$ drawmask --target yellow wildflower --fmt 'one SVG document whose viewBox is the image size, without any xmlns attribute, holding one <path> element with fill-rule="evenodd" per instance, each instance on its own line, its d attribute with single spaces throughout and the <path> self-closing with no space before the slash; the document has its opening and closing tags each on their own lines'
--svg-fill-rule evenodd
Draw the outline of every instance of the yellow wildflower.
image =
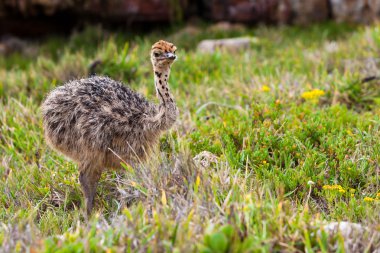
<svg viewBox="0 0 380 253">
<path fill-rule="evenodd" d="M 345 193 L 346 192 L 341 185 L 324 185 L 322 188 L 325 190 L 336 190 L 341 193 Z"/>
<path fill-rule="evenodd" d="M 366 202 L 372 202 L 376 199 L 374 199 L 370 197 L 365 197 L 364 200 Z"/>
<path fill-rule="evenodd" d="M 264 161 L 262 162 L 264 165 L 268 163 L 267 162 L 266 160 L 262 160 Z"/>
<path fill-rule="evenodd" d="M 164 190 L 162 190 L 162 194 L 161 201 L 164 206 L 166 206 L 167 205 L 167 201 L 166 194 Z"/>
<path fill-rule="evenodd" d="M 21 252 L 22 248 L 22 244 L 20 240 L 18 240 L 15 246 L 15 252 Z"/>
<path fill-rule="evenodd" d="M 328 190 L 331 189 L 331 186 L 329 185 L 325 185 L 322 187 L 324 190 Z"/>
<path fill-rule="evenodd" d="M 196 187 L 199 187 L 201 180 L 198 174 L 196 180 L 195 184 L 196 182 Z"/>
<path fill-rule="evenodd" d="M 340 185 L 332 185 L 333 189 L 339 190 L 343 190 L 342 186 Z"/>
<path fill-rule="evenodd" d="M 351 197 L 354 197 L 354 195 L 355 194 L 351 193 Z"/>
<path fill-rule="evenodd" d="M 306 100 L 315 100 L 319 98 L 319 97 L 324 95 L 326 93 L 322 90 L 316 89 L 312 89 L 314 90 L 303 92 L 300 96 Z"/>
<path fill-rule="evenodd" d="M 265 85 L 263 85 L 261 89 L 261 91 L 265 92 L 269 92 L 271 90 L 269 86 Z"/>
</svg>

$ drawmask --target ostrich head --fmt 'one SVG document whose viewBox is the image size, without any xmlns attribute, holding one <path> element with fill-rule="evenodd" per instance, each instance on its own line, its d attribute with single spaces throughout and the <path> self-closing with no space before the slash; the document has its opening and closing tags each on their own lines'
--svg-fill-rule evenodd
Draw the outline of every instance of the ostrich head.
<svg viewBox="0 0 380 253">
<path fill-rule="evenodd" d="M 161 40 L 153 44 L 151 51 L 151 61 L 153 65 L 154 69 L 165 69 L 170 68 L 171 64 L 176 60 L 176 46 L 174 46 L 174 44 Z"/>
</svg>

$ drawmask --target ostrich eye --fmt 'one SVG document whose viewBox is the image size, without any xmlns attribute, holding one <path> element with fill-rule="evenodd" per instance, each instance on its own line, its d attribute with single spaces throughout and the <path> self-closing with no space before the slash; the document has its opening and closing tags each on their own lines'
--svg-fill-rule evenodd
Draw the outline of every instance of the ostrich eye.
<svg viewBox="0 0 380 253">
<path fill-rule="evenodd" d="M 156 52 L 157 53 L 154 53 L 155 58 L 156 57 L 159 57 L 160 55 L 160 54 Z"/>
</svg>

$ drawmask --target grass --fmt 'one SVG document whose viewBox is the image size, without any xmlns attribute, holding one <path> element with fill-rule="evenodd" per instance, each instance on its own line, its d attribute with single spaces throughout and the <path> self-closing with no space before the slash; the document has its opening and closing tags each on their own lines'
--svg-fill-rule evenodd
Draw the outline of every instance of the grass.
<svg viewBox="0 0 380 253">
<path fill-rule="evenodd" d="M 108 32 L 98 27 L 90 27 L 67 38 L 51 38 L 32 45 L 34 49 L 30 55 L 11 55 L 0 59 L 0 223 L 0 244 L 5 252 L 163 252 L 302 252 L 343 250 L 342 238 L 334 240 L 316 231 L 329 221 L 348 221 L 360 223 L 379 231 L 380 191 L 379 179 L 380 145 L 380 84 L 377 80 L 361 83 L 362 78 L 379 74 L 380 30 L 378 26 L 360 27 L 327 23 L 306 28 L 294 27 L 241 29 L 222 32 L 205 26 L 197 27 L 191 35 L 171 31 L 135 36 L 131 34 Z M 83 202 L 76 165 L 48 148 L 43 138 L 39 105 L 48 91 L 66 81 L 87 75 L 89 65 L 96 60 L 102 61 L 96 72 L 125 82 L 152 100 L 156 101 L 149 57 L 150 44 L 161 38 L 174 42 L 178 48 L 179 59 L 173 67 L 170 84 L 181 112 L 177 126 L 162 137 L 159 152 L 148 162 L 134 169 L 126 167 L 124 172 L 105 172 L 98 187 L 95 214 L 87 223 L 84 219 L 81 208 Z M 248 51 L 237 53 L 219 52 L 203 55 L 196 50 L 197 43 L 204 38 L 219 38 L 246 35 L 258 38 Z M 372 246 L 363 241 L 363 248 Z"/>
</svg>

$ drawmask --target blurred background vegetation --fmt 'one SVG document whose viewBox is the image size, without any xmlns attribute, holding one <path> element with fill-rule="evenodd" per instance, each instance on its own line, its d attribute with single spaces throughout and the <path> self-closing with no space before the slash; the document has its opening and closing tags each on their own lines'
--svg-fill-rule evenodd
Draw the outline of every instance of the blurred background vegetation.
<svg viewBox="0 0 380 253">
<path fill-rule="evenodd" d="M 64 1 L 20 0 L 0 2 L 1 32 L 0 61 L 0 252 L 305 252 L 322 251 L 371 252 L 380 248 L 380 186 L 379 182 L 380 144 L 380 29 L 377 23 L 377 1 L 194 1 L 112 1 Z M 151 44 L 160 39 L 168 40 L 177 46 L 178 61 L 174 63 L 169 83 L 180 110 L 180 117 L 175 127 L 161 138 L 159 152 L 146 164 L 120 172 L 104 173 L 99 185 L 94 216 L 87 222 L 81 213 L 82 199 L 76 165 L 47 147 L 43 138 L 39 105 L 50 90 L 70 80 L 96 74 L 120 80 L 150 99 L 156 101 L 149 53 Z M 347 221 L 350 226 L 343 230 L 355 232 L 336 236 L 326 230 L 335 221 Z M 224 40 L 233 38 L 233 42 L 232 46 Z"/>
<path fill-rule="evenodd" d="M 64 0 L 60 1 L 46 0 L 2 0 L 0 4 L 0 34 L 12 34 L 33 36 L 61 32 L 68 32 L 74 27 L 80 27 L 87 23 L 100 23 L 132 29 L 137 27 L 144 30 L 150 27 L 159 27 L 160 25 L 175 24 L 201 19 L 214 22 L 224 21 L 251 24 L 289 24 L 304 25 L 332 20 L 340 22 L 363 23 L 367 24 L 377 20 L 380 14 L 380 2 L 376 0 L 310 0 L 306 1 L 298 0 L 199 0 L 195 1 L 181 0 L 124 0 L 110 1 L 88 0 Z"/>
</svg>

